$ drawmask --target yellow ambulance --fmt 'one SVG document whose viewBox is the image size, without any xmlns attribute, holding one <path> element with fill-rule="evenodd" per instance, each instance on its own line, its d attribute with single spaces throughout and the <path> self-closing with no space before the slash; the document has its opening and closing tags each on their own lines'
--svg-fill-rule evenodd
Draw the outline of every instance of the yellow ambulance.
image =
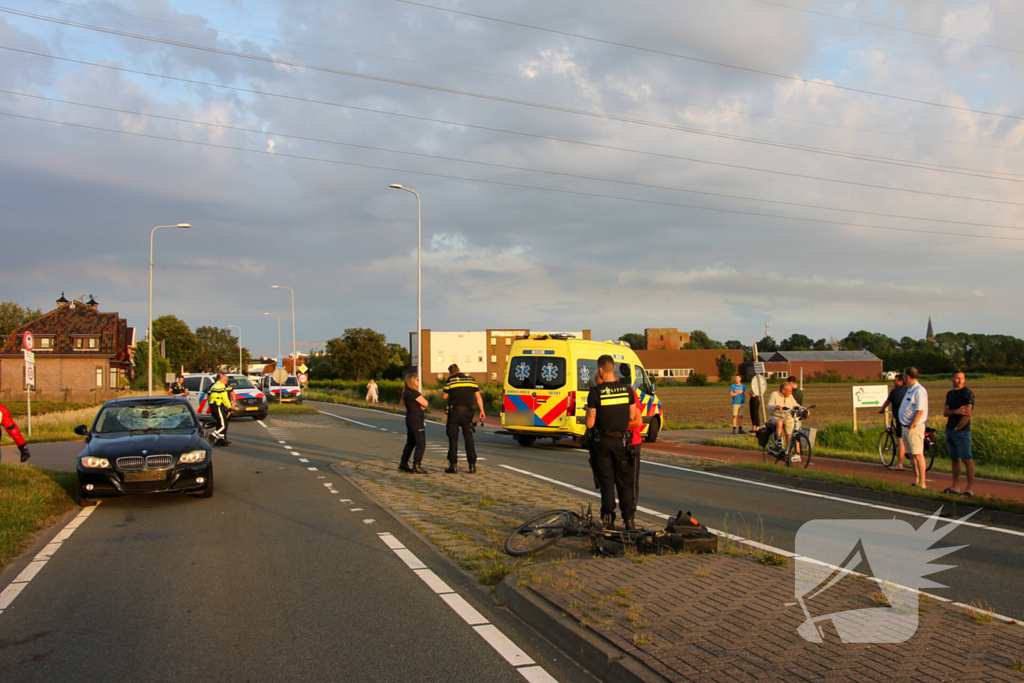
<svg viewBox="0 0 1024 683">
<path fill-rule="evenodd" d="M 516 337 L 510 350 L 503 390 L 501 419 L 503 427 L 523 446 L 532 446 L 538 438 L 573 439 L 580 445 L 585 445 L 587 395 L 597 376 L 597 360 L 601 355 L 610 354 L 616 361 L 616 378 L 622 377 L 621 367 L 628 367 L 632 384 L 639 396 L 638 407 L 643 418 L 645 441 L 655 442 L 663 422 L 662 407 L 654 386 L 633 350 L 624 342 L 581 340 L 570 334 L 534 334 Z"/>
</svg>

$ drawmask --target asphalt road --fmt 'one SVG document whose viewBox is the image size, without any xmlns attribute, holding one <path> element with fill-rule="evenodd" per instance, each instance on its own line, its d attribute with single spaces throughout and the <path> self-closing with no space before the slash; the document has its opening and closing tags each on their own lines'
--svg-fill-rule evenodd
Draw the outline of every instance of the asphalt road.
<svg viewBox="0 0 1024 683">
<path fill-rule="evenodd" d="M 822 519 L 904 519 L 917 529 L 925 520 L 920 510 L 902 514 L 837 497 L 817 498 L 789 489 L 771 488 L 737 479 L 710 477 L 699 472 L 679 470 L 645 462 L 641 469 L 640 505 L 670 515 L 679 510 L 690 511 L 704 524 L 793 552 L 797 530 L 807 521 Z M 1024 621 L 1024 591 L 1019 589 L 1024 581 L 1024 532 L 1018 529 L 994 530 L 960 526 L 938 544 L 967 546 L 936 563 L 956 566 L 928 577 L 949 588 L 927 588 L 928 592 L 963 603 L 980 602 L 1000 614 Z M 509 438 L 488 429 L 475 432 L 479 455 L 487 459 L 480 467 L 510 466 L 586 489 L 592 489 L 592 475 L 583 450 L 546 444 L 524 449 Z M 326 412 L 356 420 L 371 428 L 400 432 L 404 430 L 403 416 L 333 404 L 310 404 Z M 443 425 L 427 422 L 427 443 L 436 447 L 447 443 Z M 398 447 L 385 455 L 398 463 Z M 428 452 L 428 457 L 445 457 L 440 450 Z"/>
<path fill-rule="evenodd" d="M 593 680 L 475 585 L 327 467 L 334 449 L 343 443 L 346 453 L 376 457 L 402 439 L 364 428 L 293 429 L 273 434 L 258 423 L 236 422 L 231 426 L 232 447 L 215 450 L 216 494 L 206 501 L 182 496 L 142 496 L 103 501 L 71 535 L 0 616 L 0 678 L 3 682 L 80 680 L 113 681 L 355 681 L 522 682 L 527 674 L 516 669 L 397 556 L 377 535 L 389 532 L 558 682 Z M 0 577 L 1 592 L 32 559 L 27 555 Z M 289 455 L 278 441 L 309 449 L 309 464 Z"/>
</svg>

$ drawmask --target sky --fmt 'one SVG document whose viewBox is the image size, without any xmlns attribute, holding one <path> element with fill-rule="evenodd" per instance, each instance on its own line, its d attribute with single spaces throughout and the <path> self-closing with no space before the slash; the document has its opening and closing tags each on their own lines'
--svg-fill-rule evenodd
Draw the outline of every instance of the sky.
<svg viewBox="0 0 1024 683">
<path fill-rule="evenodd" d="M 1019 264 L 1024 248 L 1024 48 L 1024 5 L 1014 0 L 777 0 L 566 0 L 562 2 L 241 0 L 8 0 L 0 5 L 0 197 L 0 298 L 49 311 L 58 296 L 95 295 L 102 310 L 116 310 L 143 334 L 147 313 L 149 231 L 157 225 L 191 223 L 192 230 L 159 230 L 154 237 L 154 317 L 173 313 L 193 327 L 241 325 L 243 344 L 257 354 L 276 355 L 278 312 L 284 345 L 291 341 L 291 298 L 274 284 L 294 287 L 297 341 L 319 345 L 353 327 L 370 327 L 405 345 L 416 324 L 417 197 L 388 187 L 402 183 L 422 198 L 423 327 L 436 330 L 591 329 L 600 340 L 650 328 L 704 329 L 715 339 L 758 340 L 770 322 L 772 336 L 840 337 L 859 329 L 922 339 L 929 315 L 938 331 L 1024 335 L 1024 319 L 1012 314 L 1024 277 Z"/>
</svg>

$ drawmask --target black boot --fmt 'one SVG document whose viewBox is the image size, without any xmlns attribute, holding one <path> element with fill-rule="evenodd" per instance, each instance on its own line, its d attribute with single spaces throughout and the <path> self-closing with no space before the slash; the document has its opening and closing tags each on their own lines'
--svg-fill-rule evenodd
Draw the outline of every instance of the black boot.
<svg viewBox="0 0 1024 683">
<path fill-rule="evenodd" d="M 459 472 L 457 463 L 451 463 L 449 467 L 443 471 L 444 473 L 451 474 L 458 474 Z"/>
<path fill-rule="evenodd" d="M 477 471 L 475 462 L 468 464 L 468 473 L 473 474 L 475 474 Z"/>
<path fill-rule="evenodd" d="M 602 515 L 601 520 L 602 525 L 607 528 L 613 528 L 614 524 L 614 515 L 610 514 Z"/>
<path fill-rule="evenodd" d="M 422 468 L 419 464 L 415 464 L 412 469 L 411 472 L 418 474 L 425 474 L 428 472 Z"/>
<path fill-rule="evenodd" d="M 398 466 L 398 470 L 404 472 L 412 472 L 415 470 L 412 468 L 410 468 L 407 462 L 403 462 Z"/>
<path fill-rule="evenodd" d="M 624 518 L 624 528 L 629 531 L 635 531 L 636 527 L 633 518 Z"/>
</svg>

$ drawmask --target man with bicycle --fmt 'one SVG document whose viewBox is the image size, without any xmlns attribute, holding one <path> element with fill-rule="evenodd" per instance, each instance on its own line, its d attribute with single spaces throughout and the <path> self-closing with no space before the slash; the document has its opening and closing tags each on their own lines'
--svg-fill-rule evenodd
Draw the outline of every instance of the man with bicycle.
<svg viewBox="0 0 1024 683">
<path fill-rule="evenodd" d="M 788 447 L 789 439 L 794 430 L 794 420 L 793 411 L 801 407 L 793 395 L 793 385 L 787 381 L 782 384 L 779 390 L 771 394 L 767 408 L 770 415 L 770 421 L 775 428 L 776 438 Z"/>
<path fill-rule="evenodd" d="M 894 386 L 879 411 L 883 415 L 888 407 L 892 415 L 895 439 L 897 444 L 898 458 L 898 464 L 889 466 L 894 471 L 904 471 L 905 445 L 902 436 L 902 425 L 898 415 L 903 399 L 907 392 L 904 375 L 899 373 L 894 376 Z"/>
<path fill-rule="evenodd" d="M 903 373 L 907 384 L 907 390 L 898 412 L 898 418 L 902 425 L 903 439 L 907 450 L 911 456 L 915 471 L 915 483 L 911 486 L 926 489 L 926 476 L 927 466 L 924 453 L 925 427 L 928 417 L 928 392 L 918 380 L 918 370 L 913 367 L 907 367 Z"/>
</svg>

